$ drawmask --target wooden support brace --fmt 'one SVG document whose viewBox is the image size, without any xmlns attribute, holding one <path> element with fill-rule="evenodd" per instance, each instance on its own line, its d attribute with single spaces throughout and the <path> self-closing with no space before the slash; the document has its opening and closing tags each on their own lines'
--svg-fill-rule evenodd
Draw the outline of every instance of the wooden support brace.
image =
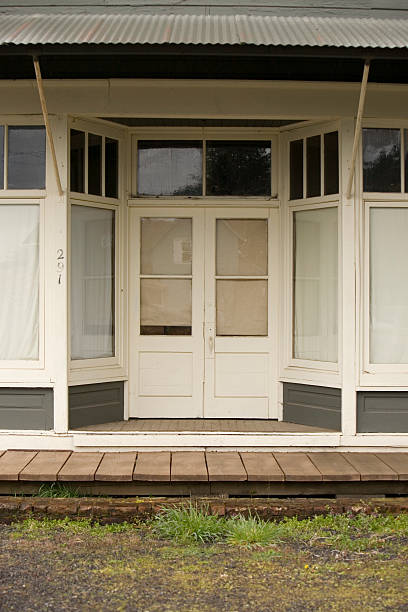
<svg viewBox="0 0 408 612">
<path fill-rule="evenodd" d="M 51 153 L 55 175 L 59 196 L 63 196 L 63 191 L 60 178 L 54 143 L 51 130 L 44 91 L 40 67 L 38 58 L 34 57 L 33 59 L 36 78 L 44 122 L 48 141 Z"/>
<path fill-rule="evenodd" d="M 355 128 L 353 147 L 350 171 L 348 180 L 346 193 L 347 199 L 350 199 L 355 170 L 355 163 L 357 155 L 363 114 L 369 73 L 370 61 L 366 60 L 365 62 L 363 75 L 360 92 L 360 96 L 357 116 Z"/>
</svg>

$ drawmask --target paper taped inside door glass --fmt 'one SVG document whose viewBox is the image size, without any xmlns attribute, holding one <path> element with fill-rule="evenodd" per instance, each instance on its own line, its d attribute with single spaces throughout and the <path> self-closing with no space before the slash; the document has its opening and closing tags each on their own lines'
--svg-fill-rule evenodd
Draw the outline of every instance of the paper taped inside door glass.
<svg viewBox="0 0 408 612">
<path fill-rule="evenodd" d="M 267 295 L 268 284 L 266 280 L 216 280 L 217 300 L 217 336 L 266 336 L 268 333 L 268 327 L 267 306 L 268 302 Z"/>
<path fill-rule="evenodd" d="M 191 326 L 192 316 L 192 294 L 191 292 L 192 284 L 190 279 L 172 279 L 155 278 L 151 279 L 141 279 L 141 317 L 140 322 L 141 326 Z"/>
<path fill-rule="evenodd" d="M 192 271 L 192 220 L 180 218 L 141 218 L 141 274 L 180 275 L 190 275 Z"/>
<path fill-rule="evenodd" d="M 266 276 L 268 272 L 267 249 L 267 219 L 217 219 L 217 238 L 216 275 L 221 276 Z"/>
</svg>

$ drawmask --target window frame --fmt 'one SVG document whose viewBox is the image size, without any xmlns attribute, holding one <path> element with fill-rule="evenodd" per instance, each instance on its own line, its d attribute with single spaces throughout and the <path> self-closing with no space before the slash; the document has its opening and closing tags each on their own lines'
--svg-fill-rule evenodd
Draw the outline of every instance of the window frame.
<svg viewBox="0 0 408 612">
<path fill-rule="evenodd" d="M 8 157 L 7 153 L 8 149 L 8 142 L 7 133 L 8 127 L 19 126 L 37 126 L 45 128 L 44 121 L 42 116 L 12 115 L 5 115 L 1 117 L 0 124 L 5 127 L 4 138 L 4 179 L 6 183 Z M 49 155 L 47 138 L 46 137 L 45 150 L 45 189 L 0 189 L 0 199 L 32 199 L 45 198 L 47 191 L 47 187 L 49 180 Z"/>
<path fill-rule="evenodd" d="M 341 200 L 341 195 L 342 183 L 341 179 L 342 175 L 341 162 L 342 158 L 341 143 L 341 127 L 337 122 L 328 124 L 310 126 L 303 128 L 287 129 L 287 144 L 285 157 L 287 172 L 286 180 L 284 183 L 287 191 L 285 199 L 292 205 L 311 204 L 317 204 Z M 337 193 L 325 195 L 324 190 L 325 177 L 324 174 L 325 167 L 324 158 L 324 135 L 336 131 L 338 132 L 338 156 L 339 162 L 338 175 L 339 190 Z M 307 139 L 315 136 L 320 136 L 320 174 L 321 196 L 307 197 Z M 298 140 L 303 140 L 303 198 L 290 199 L 290 143 Z"/>
<path fill-rule="evenodd" d="M 237 201 L 245 202 L 245 206 L 279 205 L 279 140 L 280 128 L 189 128 L 171 127 L 145 128 L 130 128 L 129 132 L 131 152 L 129 190 L 130 195 L 128 201 L 129 206 L 158 206 L 162 207 L 167 205 L 172 206 L 186 203 L 190 206 L 196 204 L 202 206 L 224 205 L 222 206 L 235 205 Z M 191 196 L 139 196 L 137 192 L 137 174 L 138 140 L 150 140 L 167 141 L 182 140 L 201 141 L 203 145 L 203 164 L 202 168 L 203 176 L 203 195 Z M 206 142 L 215 140 L 222 141 L 241 141 L 245 140 L 252 141 L 270 141 L 271 151 L 271 196 L 212 196 L 206 195 Z"/>
<path fill-rule="evenodd" d="M 3 205 L 29 205 L 38 206 L 39 216 L 39 278 L 38 289 L 39 295 L 38 322 L 38 359 L 29 360 L 25 359 L 17 360 L 0 360 L 0 370 L 15 370 L 19 371 L 26 370 L 43 370 L 45 367 L 45 334 L 46 332 L 45 323 L 45 243 L 44 237 L 45 231 L 45 206 L 44 199 L 36 198 L 15 198 L 5 197 L 0 191 L 0 207 Z"/>
<path fill-rule="evenodd" d="M 378 201 L 364 200 L 362 204 L 363 208 L 362 221 L 363 244 L 362 253 L 363 266 L 362 281 L 362 335 L 361 347 L 362 369 L 360 377 L 360 382 L 361 386 L 393 386 L 397 385 L 406 386 L 408 383 L 408 363 L 404 364 L 393 363 L 385 364 L 371 363 L 370 360 L 370 212 L 372 208 L 399 209 L 408 209 L 408 193 L 405 202 L 388 200 Z"/>
<path fill-rule="evenodd" d="M 77 373 L 92 370 L 99 369 L 103 370 L 120 367 L 123 363 L 123 333 L 124 328 L 121 296 L 123 291 L 123 286 L 121 272 L 121 267 L 122 253 L 120 236 L 122 224 L 122 215 L 120 207 L 107 203 L 79 200 L 70 197 L 69 204 L 68 238 L 69 252 L 68 281 L 68 326 L 69 330 L 68 339 L 68 351 L 70 370 L 73 376 Z M 115 287 L 114 291 L 115 301 L 115 327 L 114 340 L 115 354 L 110 357 L 101 357 L 85 359 L 72 359 L 71 354 L 71 304 L 72 294 L 71 285 L 72 263 L 71 253 L 72 225 L 71 216 L 72 206 L 81 206 L 114 211 L 115 227 Z"/>
<path fill-rule="evenodd" d="M 68 161 L 67 178 L 69 187 L 68 191 L 69 195 L 72 199 L 98 202 L 102 204 L 108 203 L 118 206 L 123 199 L 125 186 L 126 166 L 127 168 L 125 143 L 127 128 L 114 127 L 104 121 L 88 121 L 74 117 L 68 120 L 67 149 L 68 147 L 67 156 Z M 70 155 L 71 151 L 70 145 L 71 141 L 71 130 L 77 130 L 85 133 L 84 174 L 84 192 L 79 192 L 71 191 L 70 179 L 71 173 Z M 88 137 L 89 132 L 102 137 L 101 179 L 102 185 L 102 195 L 97 195 L 88 193 Z M 118 141 L 118 194 L 117 198 L 105 196 L 105 141 L 107 137 Z"/>
<path fill-rule="evenodd" d="M 294 369 L 311 370 L 325 374 L 324 379 L 326 381 L 328 373 L 337 383 L 341 368 L 341 302 L 342 298 L 341 291 L 341 208 L 339 199 L 328 202 L 323 202 L 319 204 L 297 205 L 292 204 L 288 206 L 287 219 L 289 234 L 287 239 L 285 275 L 287 279 L 286 285 L 286 305 L 284 310 L 286 323 L 284 327 L 285 331 L 284 350 L 284 370 L 288 372 Z M 337 294 L 337 319 L 338 339 L 337 348 L 338 360 L 335 362 L 302 359 L 293 357 L 294 319 L 294 289 L 293 285 L 294 277 L 294 214 L 298 211 L 326 209 L 327 208 L 337 208 L 337 219 L 338 251 L 337 255 L 338 267 Z"/>
</svg>

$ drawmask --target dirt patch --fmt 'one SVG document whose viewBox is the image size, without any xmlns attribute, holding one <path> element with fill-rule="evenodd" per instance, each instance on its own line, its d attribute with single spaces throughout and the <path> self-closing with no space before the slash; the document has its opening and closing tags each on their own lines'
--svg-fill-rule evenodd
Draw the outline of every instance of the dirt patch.
<svg viewBox="0 0 408 612">
<path fill-rule="evenodd" d="M 360 553 L 330 549 L 315 542 L 247 549 L 220 544 L 206 545 L 182 545 L 157 539 L 148 530 L 138 529 L 114 533 L 66 533 L 56 530 L 33 536 L 20 532 L 13 527 L 0 526 L 0 610 L 32 612 L 45 610 L 118 611 L 231 612 L 245 610 L 299 612 L 304 610 L 343 611 L 357 606 L 366 610 L 408 610 L 408 547 L 404 539 L 392 538 L 381 549 Z"/>
</svg>

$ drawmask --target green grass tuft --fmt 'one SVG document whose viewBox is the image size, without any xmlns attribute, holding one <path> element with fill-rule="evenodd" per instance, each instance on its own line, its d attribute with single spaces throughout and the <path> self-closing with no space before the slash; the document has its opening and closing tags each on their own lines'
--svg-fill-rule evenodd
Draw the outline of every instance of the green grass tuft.
<svg viewBox="0 0 408 612">
<path fill-rule="evenodd" d="M 171 508 L 165 509 L 153 520 L 153 532 L 162 537 L 168 539 L 172 539 L 182 543 L 192 543 L 196 542 L 205 543 L 215 542 L 221 539 L 225 534 L 225 521 L 215 516 L 210 515 L 191 505 L 186 508 Z"/>
<path fill-rule="evenodd" d="M 78 490 L 68 485 L 58 482 L 53 482 L 51 483 L 43 483 L 40 487 L 38 493 L 38 497 L 53 498 L 73 498 L 81 496 Z"/>
<path fill-rule="evenodd" d="M 268 546 L 277 542 L 277 534 L 280 525 L 275 522 L 267 522 L 260 519 L 256 516 L 250 516 L 247 518 L 243 516 L 237 516 L 226 521 L 226 541 L 231 544 L 248 547 L 259 546 Z"/>
</svg>

